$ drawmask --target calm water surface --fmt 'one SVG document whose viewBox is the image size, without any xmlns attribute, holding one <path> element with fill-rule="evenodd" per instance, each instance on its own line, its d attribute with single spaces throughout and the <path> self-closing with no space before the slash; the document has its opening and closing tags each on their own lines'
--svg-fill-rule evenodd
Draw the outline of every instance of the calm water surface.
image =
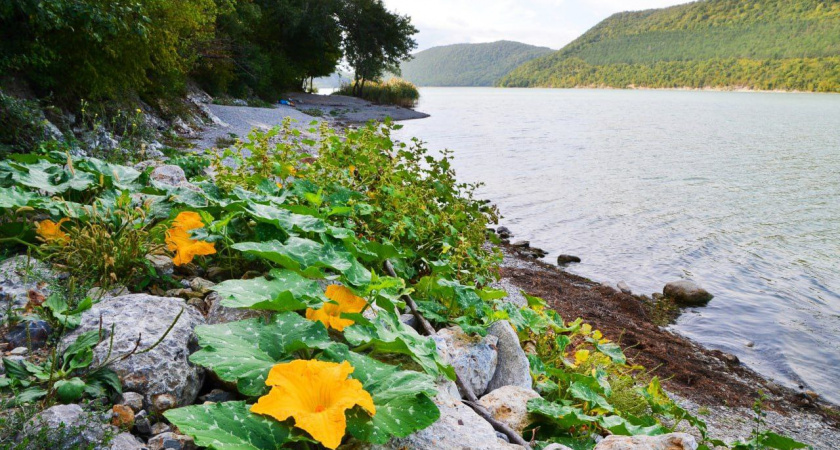
<svg viewBox="0 0 840 450">
<path fill-rule="evenodd" d="M 473 88 L 423 88 L 419 109 L 433 117 L 405 123 L 398 137 L 420 136 L 433 149 L 449 148 L 455 151 L 455 167 L 462 181 L 483 181 L 482 196 L 496 201 L 515 235 L 551 252 L 579 255 L 585 261 L 569 270 L 598 281 L 626 281 L 636 293 L 660 292 L 665 282 L 683 278 L 697 281 L 717 296 L 707 307 L 687 311 L 673 328 L 707 346 L 735 354 L 751 367 L 790 386 L 814 390 L 833 402 L 840 403 L 840 132 L 840 95 L 691 92 L 665 91 L 514 90 Z"/>
</svg>

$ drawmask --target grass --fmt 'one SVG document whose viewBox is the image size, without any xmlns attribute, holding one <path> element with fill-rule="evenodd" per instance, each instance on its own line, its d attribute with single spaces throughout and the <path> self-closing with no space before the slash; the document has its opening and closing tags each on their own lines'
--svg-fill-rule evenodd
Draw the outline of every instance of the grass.
<svg viewBox="0 0 840 450">
<path fill-rule="evenodd" d="M 408 81 L 397 78 L 393 78 L 384 82 L 368 81 L 364 84 L 364 88 L 360 97 L 364 99 L 378 104 L 395 105 L 410 108 L 415 107 L 420 97 L 419 91 L 415 85 Z M 343 84 L 333 95 L 340 95 L 353 96 L 353 84 Z"/>
</svg>

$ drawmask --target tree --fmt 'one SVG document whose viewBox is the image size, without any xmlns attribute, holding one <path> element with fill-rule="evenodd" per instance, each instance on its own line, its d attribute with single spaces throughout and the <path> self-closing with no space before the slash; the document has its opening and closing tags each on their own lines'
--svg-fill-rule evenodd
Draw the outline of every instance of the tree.
<svg viewBox="0 0 840 450">
<path fill-rule="evenodd" d="M 418 31 L 411 23 L 411 18 L 388 11 L 382 0 L 346 0 L 340 16 L 340 21 L 344 34 L 343 46 L 346 60 L 355 70 L 355 77 L 353 89 L 353 95 L 361 95 L 366 81 L 379 79 L 387 71 L 398 74 L 400 63 L 410 58 L 411 52 L 418 46 L 413 37 Z"/>
</svg>

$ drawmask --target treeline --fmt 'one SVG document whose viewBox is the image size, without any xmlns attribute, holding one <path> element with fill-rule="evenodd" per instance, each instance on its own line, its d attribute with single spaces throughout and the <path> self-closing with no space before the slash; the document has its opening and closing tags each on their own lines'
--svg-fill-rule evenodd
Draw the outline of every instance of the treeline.
<svg viewBox="0 0 840 450">
<path fill-rule="evenodd" d="M 533 46 L 517 42 L 505 41 L 477 44 L 458 44 L 431 48 L 418 53 L 409 61 L 404 62 L 401 67 L 403 78 L 420 86 L 492 86 L 507 73 L 527 61 L 551 52 L 549 48 Z"/>
<path fill-rule="evenodd" d="M 578 58 L 566 58 L 552 70 L 535 77 L 519 78 L 512 75 L 503 80 L 507 87 L 547 87 L 558 88 L 591 87 L 631 88 L 636 87 L 659 88 L 744 88 L 758 90 L 772 90 L 822 92 L 840 92 L 840 57 L 823 58 L 805 58 L 774 60 L 726 59 L 713 59 L 697 61 L 666 61 L 649 64 L 628 64 L 592 65 Z"/>
<path fill-rule="evenodd" d="M 707 0 L 662 9 L 617 14 L 605 20 L 560 51 L 522 65 L 501 81 L 504 86 L 567 86 L 575 80 L 586 78 L 586 84 L 622 87 L 629 85 L 656 87 L 717 87 L 735 85 L 757 89 L 792 89 L 814 91 L 836 90 L 836 73 L 831 71 L 835 64 L 833 58 L 840 56 L 840 2 L 812 0 Z"/>
<path fill-rule="evenodd" d="M 110 100 L 136 94 L 142 97 L 161 98 L 182 95 L 188 79 L 193 78 L 213 94 L 228 94 L 241 97 L 256 96 L 274 100 L 284 90 L 301 88 L 312 78 L 331 74 L 342 59 L 346 59 L 357 71 L 375 78 L 407 56 L 416 45 L 412 37 L 416 32 L 409 18 L 388 11 L 382 0 L 142 0 L 124 1 L 102 0 L 17 0 L 0 2 L 0 83 L 23 82 L 40 97 L 50 96 L 58 100 Z"/>
</svg>

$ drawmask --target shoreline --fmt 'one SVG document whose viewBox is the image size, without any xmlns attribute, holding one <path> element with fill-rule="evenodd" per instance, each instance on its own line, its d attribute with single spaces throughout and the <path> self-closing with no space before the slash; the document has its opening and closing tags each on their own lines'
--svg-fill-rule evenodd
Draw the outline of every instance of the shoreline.
<svg viewBox="0 0 840 450">
<path fill-rule="evenodd" d="M 700 88 L 690 87 L 658 87 L 636 86 L 618 87 L 602 85 L 588 85 L 584 86 L 562 87 L 532 86 L 534 87 L 514 87 L 492 86 L 497 89 L 546 89 L 569 90 L 585 90 L 630 91 L 664 91 L 687 92 L 724 92 L 747 93 L 764 93 L 787 94 L 830 95 L 835 95 L 840 94 L 840 92 L 823 92 L 792 90 L 770 90 L 754 89 L 742 86 L 720 87 L 704 87 Z"/>
<path fill-rule="evenodd" d="M 666 389 L 681 405 L 708 423 L 710 436 L 730 440 L 748 437 L 754 425 L 752 405 L 762 391 L 767 397 L 764 403 L 768 428 L 805 442 L 819 450 L 836 448 L 834 443 L 840 442 L 840 408 L 778 384 L 742 364 L 736 357 L 717 350 L 711 350 L 656 323 L 650 312 L 647 297 L 624 293 L 614 288 L 568 272 L 561 268 L 532 257 L 529 250 L 500 244 L 504 257 L 499 285 L 511 295 L 522 291 L 542 298 L 566 320 L 581 318 L 615 339 L 624 348 L 630 362 L 644 366 L 650 376 L 658 376 Z"/>
</svg>

